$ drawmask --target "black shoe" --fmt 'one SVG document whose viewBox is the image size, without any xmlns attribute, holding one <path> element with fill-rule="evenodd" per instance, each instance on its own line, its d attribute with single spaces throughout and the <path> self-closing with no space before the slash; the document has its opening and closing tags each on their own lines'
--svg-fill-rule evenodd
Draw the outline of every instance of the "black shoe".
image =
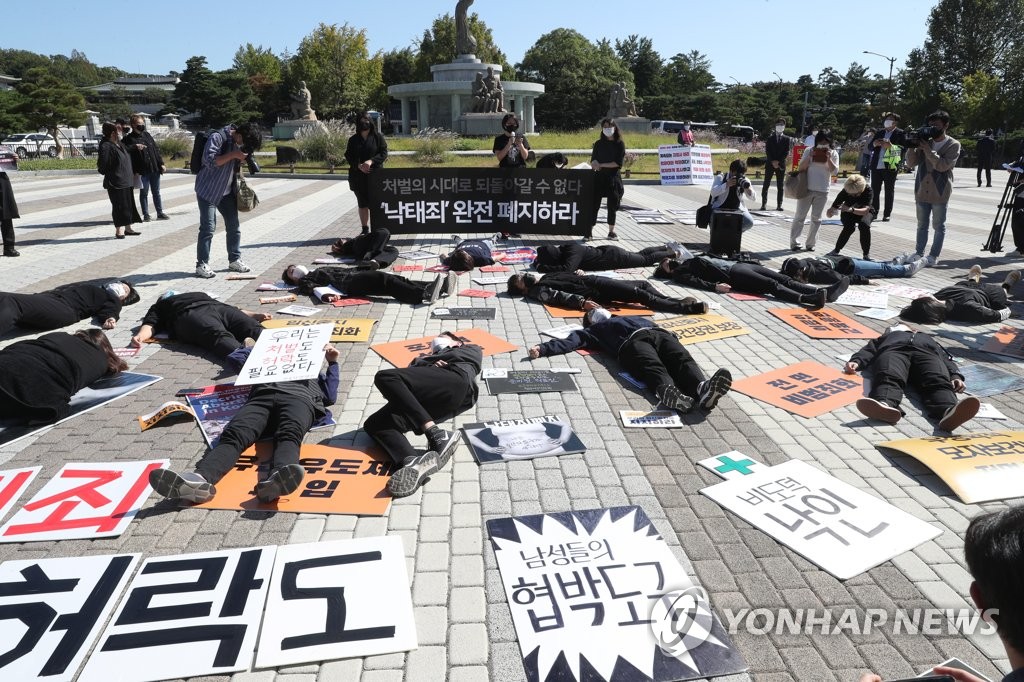
<svg viewBox="0 0 1024 682">
<path fill-rule="evenodd" d="M 8 248 L 4 248 L 3 252 L 3 256 L 8 257 L 17 257 L 21 255 L 19 251 L 13 247 Z"/>
<path fill-rule="evenodd" d="M 170 220 L 169 216 L 163 213 L 158 213 L 157 215 L 157 219 L 160 220 Z"/>
<path fill-rule="evenodd" d="M 821 288 L 817 292 L 804 294 L 799 297 L 799 304 L 806 305 L 813 309 L 819 309 L 824 307 L 827 302 L 827 292 L 825 288 Z"/>
<path fill-rule="evenodd" d="M 778 211 L 782 211 L 784 210 L 782 205 L 780 205 L 774 210 Z"/>
<path fill-rule="evenodd" d="M 430 451 L 436 453 L 438 457 L 438 469 L 444 466 L 450 457 L 452 451 L 457 443 L 457 434 L 435 426 L 426 434 Z"/>
<path fill-rule="evenodd" d="M 887 222 L 891 219 L 890 218 L 889 216 L 885 216 L 882 218 L 882 222 Z"/>
<path fill-rule="evenodd" d="M 707 313 L 709 309 L 708 304 L 702 301 L 694 301 L 692 302 L 684 302 L 682 314 L 693 315 L 702 315 Z"/>
<path fill-rule="evenodd" d="M 379 264 L 375 260 L 369 259 L 371 260 L 364 260 L 358 261 L 355 265 L 356 269 L 361 270 L 375 270 L 379 269 Z"/>
<path fill-rule="evenodd" d="M 396 498 L 410 496 L 434 473 L 440 468 L 437 452 L 429 451 L 420 455 L 407 457 L 404 462 L 402 468 L 393 474 L 387 485 L 389 493 Z"/>
<path fill-rule="evenodd" d="M 143 222 L 150 222 L 151 220 L 150 216 L 149 215 L 145 215 L 143 218 Z"/>
<path fill-rule="evenodd" d="M 850 277 L 844 276 L 840 281 L 826 288 L 827 295 L 826 302 L 834 302 L 850 287 Z"/>
<path fill-rule="evenodd" d="M 164 498 L 182 500 L 198 504 L 207 501 L 215 496 L 216 492 L 215 486 L 207 481 L 202 475 L 192 472 L 177 473 L 168 469 L 154 469 L 149 474 L 149 482 L 151 487 Z"/>
<path fill-rule="evenodd" d="M 291 494 L 299 487 L 304 477 L 305 470 L 300 464 L 294 463 L 277 469 L 265 480 L 258 483 L 255 488 L 256 495 L 261 503 L 270 503 L 285 495 Z"/>
<path fill-rule="evenodd" d="M 657 388 L 655 393 L 662 405 L 670 409 L 676 410 L 682 413 L 689 413 L 693 408 L 694 404 L 694 400 L 690 397 L 684 394 L 675 386 L 671 384 L 666 384 Z"/>
<path fill-rule="evenodd" d="M 938 423 L 939 428 L 946 431 L 952 431 L 975 416 L 979 410 L 981 405 L 980 400 L 976 397 L 970 396 L 965 398 L 953 406 L 949 408 Z"/>
<path fill-rule="evenodd" d="M 364 234 L 369 234 L 370 230 L 370 228 L 369 227 L 364 225 L 361 229 L 361 234 L 366 235 Z"/>
<path fill-rule="evenodd" d="M 731 373 L 726 368 L 720 368 L 707 380 L 701 383 L 698 389 L 697 401 L 701 408 L 707 411 L 711 410 L 716 406 L 718 401 L 731 389 L 732 381 Z"/>
<path fill-rule="evenodd" d="M 761 205 L 759 210 L 762 211 L 766 211 L 767 209 L 766 203 L 764 201 Z"/>
</svg>

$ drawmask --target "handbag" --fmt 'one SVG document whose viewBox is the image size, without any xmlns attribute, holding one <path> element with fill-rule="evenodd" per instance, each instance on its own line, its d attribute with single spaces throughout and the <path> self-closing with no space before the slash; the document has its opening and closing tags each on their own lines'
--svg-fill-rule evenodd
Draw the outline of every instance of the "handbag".
<svg viewBox="0 0 1024 682">
<path fill-rule="evenodd" d="M 709 196 L 708 202 L 704 205 L 698 208 L 696 212 L 696 224 L 699 229 L 708 229 L 711 220 L 712 212 L 712 197 Z"/>
<path fill-rule="evenodd" d="M 784 184 L 784 194 L 786 198 L 799 200 L 805 198 L 809 194 L 806 169 L 790 172 Z"/>
<path fill-rule="evenodd" d="M 133 189 L 142 190 L 143 186 L 141 178 L 141 174 L 134 174 Z"/>
<path fill-rule="evenodd" d="M 236 174 L 237 184 L 237 189 L 236 198 L 238 211 L 243 212 L 248 212 L 253 210 L 259 205 L 260 201 L 256 193 L 245 181 L 241 173 Z"/>
</svg>

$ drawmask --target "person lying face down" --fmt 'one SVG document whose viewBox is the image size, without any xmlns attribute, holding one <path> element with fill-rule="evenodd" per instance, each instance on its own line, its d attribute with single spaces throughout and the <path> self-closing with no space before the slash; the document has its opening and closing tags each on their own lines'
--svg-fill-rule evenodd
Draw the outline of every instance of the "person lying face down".
<svg viewBox="0 0 1024 682">
<path fill-rule="evenodd" d="M 830 285 L 838 282 L 845 276 L 849 276 L 851 284 L 858 285 L 869 284 L 871 278 L 912 277 L 924 267 L 924 263 L 920 261 L 904 264 L 892 262 L 882 262 L 846 257 L 823 256 L 815 258 L 804 258 L 792 257 L 784 259 L 780 272 L 799 282 Z"/>
<path fill-rule="evenodd" d="M 581 275 L 588 271 L 599 271 L 653 266 L 665 258 L 676 257 L 682 247 L 673 242 L 660 246 L 648 247 L 636 253 L 630 252 L 616 245 L 606 245 L 595 247 L 576 242 L 571 242 L 557 245 L 550 244 L 537 247 L 537 255 L 533 263 L 535 269 L 540 273 L 563 272 L 570 272 Z"/>
<path fill-rule="evenodd" d="M 976 264 L 969 271 L 968 279 L 937 291 L 934 295 L 924 296 L 914 300 L 900 312 L 900 318 L 906 321 L 922 324 L 939 324 L 947 320 L 978 323 L 982 324 L 1007 320 L 1011 314 L 1008 297 L 1011 290 L 1021 279 L 1021 272 L 1017 270 L 1009 272 L 1001 285 L 979 283 L 983 270 Z"/>
<path fill-rule="evenodd" d="M 692 297 L 678 299 L 667 297 L 646 280 L 616 280 L 594 275 L 578 275 L 566 272 L 555 272 L 539 278 L 529 273 L 512 275 L 507 282 L 508 294 L 513 297 L 524 296 L 547 305 L 578 310 L 590 310 L 598 307 L 619 304 L 638 304 L 656 311 L 684 314 L 703 314 L 707 312 L 707 304 Z"/>
<path fill-rule="evenodd" d="M 127 280 L 114 280 L 104 283 L 83 282 L 67 284 L 41 293 L 31 294 L 0 292 L 0 335 L 6 334 L 16 327 L 35 330 L 52 330 L 73 324 L 81 320 L 97 318 L 104 329 L 113 329 L 118 321 L 122 307 L 139 302 L 139 294 Z"/>
<path fill-rule="evenodd" d="M 350 257 L 356 260 L 355 266 L 360 269 L 385 269 L 393 263 L 398 258 L 399 252 L 397 248 L 389 245 L 390 232 L 383 228 L 376 228 L 352 238 L 338 238 L 332 246 L 331 251 L 335 256 Z"/>
<path fill-rule="evenodd" d="M 431 304 L 454 291 L 458 278 L 458 273 L 439 274 L 430 282 L 419 282 L 410 280 L 402 276 L 382 271 L 371 271 L 346 268 L 328 267 L 309 270 L 306 266 L 293 264 L 287 266 L 282 274 L 284 282 L 297 286 L 299 293 L 310 295 L 319 287 L 332 287 L 348 296 L 380 296 L 391 297 L 401 302 L 411 304 Z M 324 302 L 331 302 L 339 297 L 328 293 L 321 298 Z"/>
</svg>

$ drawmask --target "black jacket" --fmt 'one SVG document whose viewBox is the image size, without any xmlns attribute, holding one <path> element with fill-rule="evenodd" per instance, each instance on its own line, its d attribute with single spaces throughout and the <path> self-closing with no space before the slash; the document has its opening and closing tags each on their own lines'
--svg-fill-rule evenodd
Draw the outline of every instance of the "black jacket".
<svg viewBox="0 0 1024 682">
<path fill-rule="evenodd" d="M 884 128 L 877 130 L 872 139 L 871 150 L 871 157 L 869 167 L 873 170 L 877 169 L 880 156 L 885 150 L 884 146 L 875 147 L 873 144 L 874 140 L 885 139 L 886 130 Z M 903 129 L 898 127 L 894 127 L 890 136 L 889 140 L 892 144 L 902 146 L 905 142 Z"/>
<path fill-rule="evenodd" d="M 633 334 L 642 329 L 657 328 L 655 324 L 646 318 L 633 316 L 614 316 L 609 319 L 592 325 L 588 328 L 572 332 L 566 339 L 555 339 L 539 345 L 541 357 L 565 354 L 581 348 L 589 348 L 613 354 L 617 357 L 620 350 Z"/>
<path fill-rule="evenodd" d="M 350 177 L 358 173 L 357 177 L 364 174 L 358 168 L 360 164 L 368 160 L 373 160 L 373 170 L 383 166 L 388 156 L 388 147 L 384 136 L 375 131 L 371 131 L 369 135 L 364 139 L 361 134 L 357 132 L 349 138 L 344 156 L 350 167 L 349 173 Z"/>
<path fill-rule="evenodd" d="M 784 167 L 784 163 L 792 147 L 792 138 L 782 134 L 774 133 L 765 140 L 765 147 L 767 162 L 767 166 L 770 170 L 772 161 L 780 161 L 780 167 Z"/>
<path fill-rule="evenodd" d="M 979 162 L 990 164 L 994 155 L 996 144 L 994 139 L 986 136 L 977 142 L 976 149 Z"/>
<path fill-rule="evenodd" d="M 20 218 L 11 183 L 6 172 L 0 172 L 0 220 L 11 220 L 16 218 Z"/>
<path fill-rule="evenodd" d="M 616 245 L 606 245 L 594 247 L 579 243 L 570 243 L 558 245 L 546 245 L 538 247 L 534 266 L 537 271 L 543 273 L 586 271 L 612 270 L 632 266 L 633 255 Z"/>
<path fill-rule="evenodd" d="M 134 175 L 131 158 L 127 150 L 121 142 L 114 143 L 104 139 L 100 144 L 98 152 L 97 167 L 99 173 L 103 174 L 104 178 L 103 187 L 107 189 L 129 189 L 133 187 Z"/>
<path fill-rule="evenodd" d="M 464 379 L 469 390 L 466 399 L 459 409 L 464 410 L 475 404 L 479 394 L 479 387 L 477 381 L 477 376 L 481 372 L 483 353 L 481 346 L 467 343 L 461 346 L 448 348 L 432 354 L 422 355 L 412 360 L 409 367 L 426 367 L 434 365 L 443 360 L 446 364 L 444 369 L 457 372 Z"/>
<path fill-rule="evenodd" d="M 43 293 L 61 300 L 74 310 L 79 319 L 85 319 L 95 316 L 103 320 L 110 318 L 118 319 L 122 308 L 122 302 L 120 298 L 102 285 L 87 283 L 71 283 Z"/>
<path fill-rule="evenodd" d="M 526 296 L 541 303 L 557 307 L 581 310 L 588 299 L 607 305 L 614 302 L 604 295 L 600 283 L 610 281 L 605 278 L 594 275 L 587 275 L 581 276 L 568 272 L 556 272 L 545 275 L 534 285 L 527 290 Z"/>
<path fill-rule="evenodd" d="M 947 319 L 951 320 L 980 323 L 998 322 L 1002 319 L 998 311 L 1009 307 L 1006 291 L 999 285 L 978 283 L 971 281 L 965 281 L 942 289 L 935 293 L 935 297 L 946 302 L 947 312 Z"/>
<path fill-rule="evenodd" d="M 877 357 L 886 352 L 897 351 L 901 348 L 910 346 L 931 352 L 945 364 L 951 376 L 963 377 L 951 355 L 931 336 L 922 332 L 900 331 L 890 331 L 875 339 L 870 341 L 862 348 L 851 356 L 850 361 L 857 363 L 858 369 L 862 370 L 870 365 Z"/>
<path fill-rule="evenodd" d="M 705 257 L 697 256 L 681 262 L 670 274 L 666 274 L 660 267 L 655 269 L 654 277 L 658 279 L 669 279 L 686 287 L 703 289 L 709 291 L 715 291 L 715 285 L 719 283 L 731 283 L 729 270 L 725 270 Z"/>
<path fill-rule="evenodd" d="M 122 142 L 128 150 L 132 161 L 133 173 L 149 175 L 160 173 L 164 163 L 158 147 L 152 135 L 147 131 L 138 132 L 134 130 L 123 138 Z M 145 149 L 141 150 L 137 149 L 136 144 L 145 144 Z"/>
<path fill-rule="evenodd" d="M 171 330 L 176 320 L 194 310 L 204 307 L 212 307 L 228 305 L 215 300 L 205 293 L 197 292 L 179 294 L 160 299 L 150 307 L 142 321 L 142 325 L 150 325 L 156 330 Z"/>
<path fill-rule="evenodd" d="M 829 257 L 796 259 L 804 273 L 807 282 L 813 284 L 831 285 L 840 282 L 844 276 L 848 276 L 852 285 L 865 285 L 870 284 L 869 278 L 854 273 L 855 266 L 851 258 L 845 257 Z"/>
</svg>

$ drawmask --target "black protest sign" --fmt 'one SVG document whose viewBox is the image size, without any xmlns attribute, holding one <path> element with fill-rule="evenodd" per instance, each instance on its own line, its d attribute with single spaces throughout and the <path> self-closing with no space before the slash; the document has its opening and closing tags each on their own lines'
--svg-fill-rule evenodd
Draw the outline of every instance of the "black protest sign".
<svg viewBox="0 0 1024 682">
<path fill-rule="evenodd" d="M 451 308 L 435 308 L 432 312 L 432 317 L 439 319 L 495 319 L 496 312 L 496 308 L 476 307 L 453 307 Z"/>
<path fill-rule="evenodd" d="M 544 370 L 525 370 L 521 371 L 508 371 L 506 377 L 494 377 L 485 379 L 490 395 L 507 393 L 576 392 L 578 388 L 571 374 Z"/>
</svg>

